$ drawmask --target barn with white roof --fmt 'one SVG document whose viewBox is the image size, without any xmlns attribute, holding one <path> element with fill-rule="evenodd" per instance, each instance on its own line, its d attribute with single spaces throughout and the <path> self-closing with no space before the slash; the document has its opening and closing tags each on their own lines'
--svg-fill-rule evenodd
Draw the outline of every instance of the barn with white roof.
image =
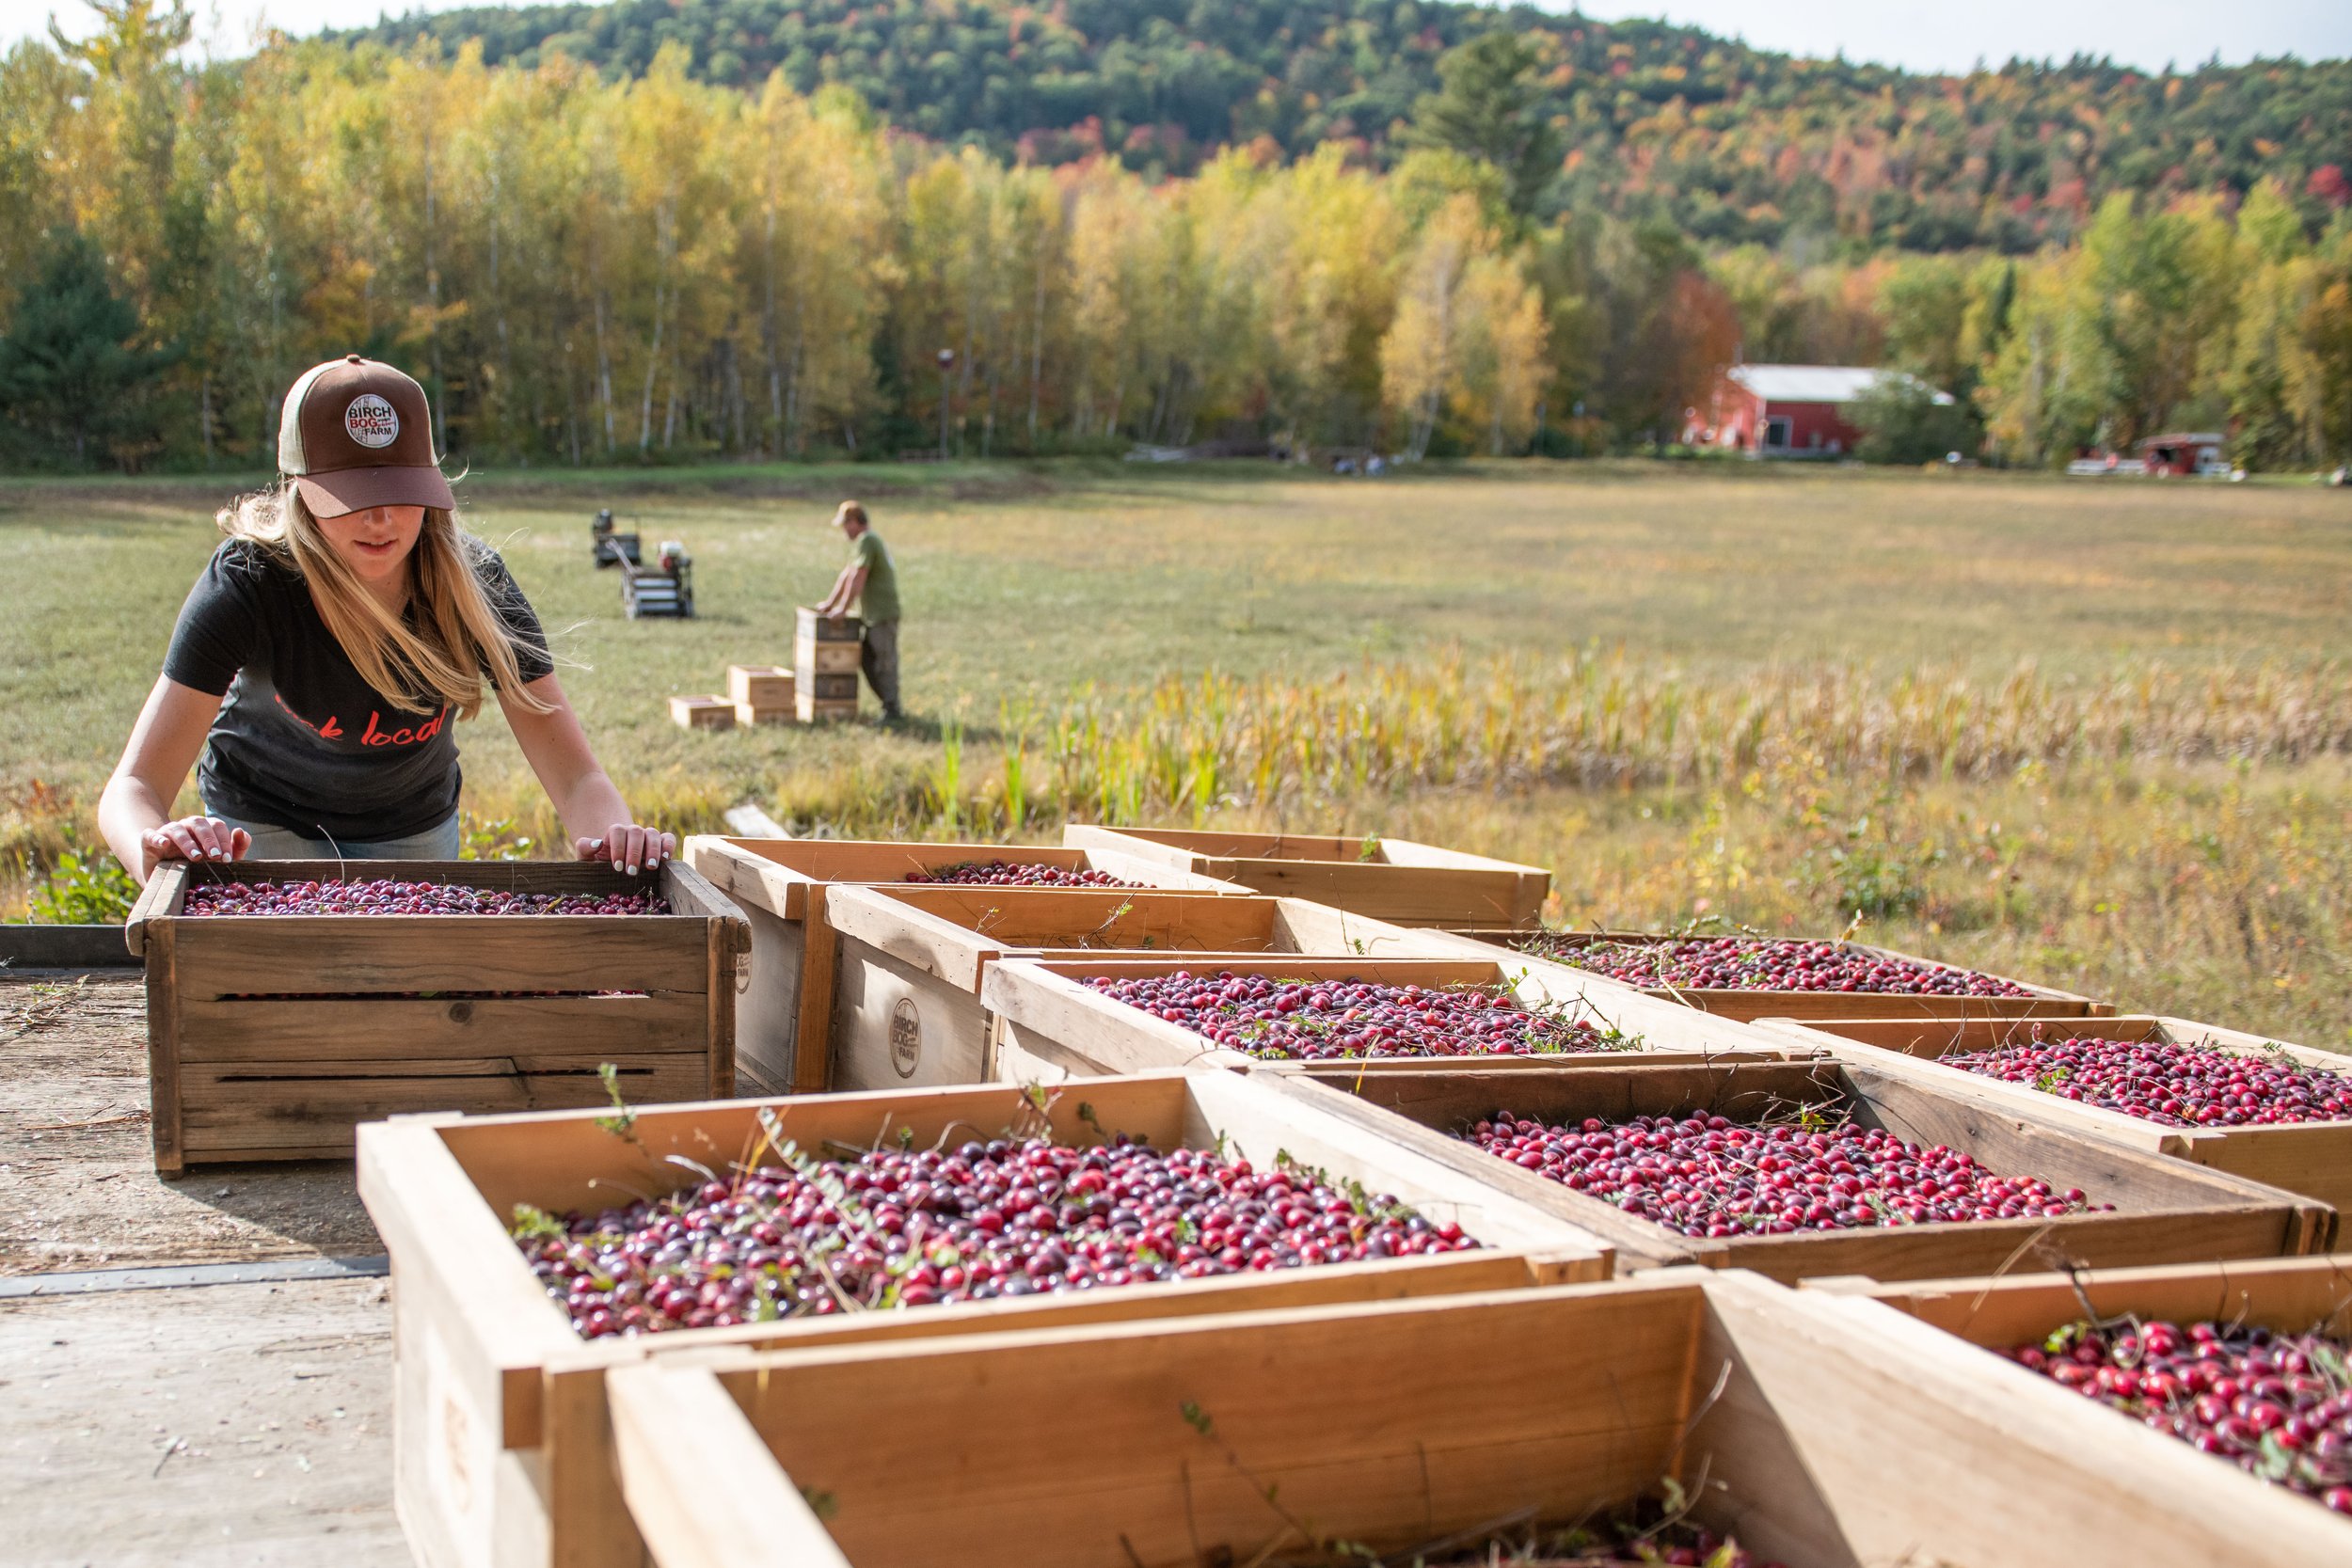
<svg viewBox="0 0 2352 1568">
<path fill-rule="evenodd" d="M 1850 405 L 1868 394 L 1883 377 L 1909 381 L 1907 374 L 1870 367 L 1749 364 L 1734 366 L 1720 379 L 1709 408 L 1687 410 L 1684 443 L 1739 450 L 1759 457 L 1834 458 L 1851 453 L 1862 434 L 1849 420 Z M 1947 406 L 1954 401 L 1948 392 L 1935 391 L 1934 401 Z"/>
</svg>

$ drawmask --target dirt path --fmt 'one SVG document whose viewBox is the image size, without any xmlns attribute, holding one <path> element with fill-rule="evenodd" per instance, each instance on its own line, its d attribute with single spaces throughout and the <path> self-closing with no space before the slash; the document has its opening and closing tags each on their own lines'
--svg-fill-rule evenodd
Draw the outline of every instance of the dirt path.
<svg viewBox="0 0 2352 1568">
<path fill-rule="evenodd" d="M 0 1275 L 298 1257 L 373 1255 L 383 1249 L 357 1196 L 351 1166 L 342 1162 L 203 1167 L 178 1180 L 165 1181 L 153 1171 L 150 1135 L 143 985 L 136 978 L 0 979 Z"/>
<path fill-rule="evenodd" d="M 201 1565 L 205 1568 L 389 1568 L 411 1560 L 391 1511 L 390 1318 L 385 1279 L 205 1287 L 0 1302 L 0 1517 L 7 1519 L 0 1560 L 29 1565 Z"/>
<path fill-rule="evenodd" d="M 411 1560 L 391 1512 L 390 1319 L 387 1280 L 345 1277 L 0 1299 L 0 1560 L 12 1564 L 230 1568 L 379 1568 Z M 380 1254 L 346 1163 L 209 1167 L 166 1182 L 151 1168 L 143 990 L 136 978 L 9 979 L 0 989 L 0 1276 Z"/>
</svg>

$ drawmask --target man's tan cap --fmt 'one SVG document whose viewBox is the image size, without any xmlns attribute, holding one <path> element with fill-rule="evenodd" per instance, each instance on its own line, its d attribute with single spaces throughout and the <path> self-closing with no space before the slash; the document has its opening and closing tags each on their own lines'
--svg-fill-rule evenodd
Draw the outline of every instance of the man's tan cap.
<svg viewBox="0 0 2352 1568">
<path fill-rule="evenodd" d="M 454 497 L 433 451 L 430 408 L 421 386 L 399 369 L 354 354 L 315 366 L 304 373 L 287 393 L 281 417 L 278 463 L 281 472 L 294 478 L 305 503 L 315 517 L 331 517 L 380 505 L 413 505 L 453 510 Z"/>
</svg>

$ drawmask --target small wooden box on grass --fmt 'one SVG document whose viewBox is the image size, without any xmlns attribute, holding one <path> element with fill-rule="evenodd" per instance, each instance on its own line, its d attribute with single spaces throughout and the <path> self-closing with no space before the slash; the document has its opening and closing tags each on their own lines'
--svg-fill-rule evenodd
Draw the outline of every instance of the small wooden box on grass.
<svg viewBox="0 0 2352 1568">
<path fill-rule="evenodd" d="M 2344 1530 L 2310 1505 L 2208 1478 L 2209 1459 L 2153 1435 L 2121 1451 L 2097 1439 L 2111 1418 L 2074 1395 L 2017 1409 L 1983 1396 L 1954 1372 L 1967 1353 L 1900 1321 L 1863 1325 L 1851 1310 L 1742 1275 L 1685 1272 L 1629 1282 L 1419 1302 L 1263 1312 L 1176 1323 L 1104 1325 L 851 1350 L 652 1357 L 608 1376 L 620 1486 L 652 1558 L 665 1568 L 1090 1568 L 1262 1562 L 1465 1561 L 1515 1563 L 1525 1528 L 1591 1527 L 1673 1486 L 1698 1523 L 1730 1533 L 1756 1558 L 1814 1568 L 2302 1568 L 2344 1560 Z"/>
<path fill-rule="evenodd" d="M 1375 834 L 1346 836 L 1286 833 L 1219 832 L 1071 825 L 1064 832 L 1065 845 L 1120 848 L 1269 895 L 1306 898 L 1395 924 L 1418 927 L 1521 928 L 1535 927 L 1549 885 L 1549 870 Z"/>
<path fill-rule="evenodd" d="M 863 634 L 863 622 L 855 616 L 822 618 L 811 607 L 797 607 L 794 649 L 794 702 L 800 722 L 811 722 L 857 717 Z"/>
<path fill-rule="evenodd" d="M 667 700 L 672 721 L 684 729 L 722 731 L 733 728 L 738 721 L 737 709 L 731 700 L 721 694 L 672 696 Z"/>
<path fill-rule="evenodd" d="M 2026 1424 L 2078 1409 L 2093 1419 L 2099 1430 L 2086 1430 L 2085 1447 L 2108 1455 L 2122 1472 L 2153 1476 L 2180 1454 L 2197 1463 L 2203 1473 L 2179 1479 L 2200 1509 L 2239 1517 L 2236 1562 L 2352 1563 L 2352 1520 L 2242 1469 L 2233 1459 L 2198 1452 L 2189 1444 L 2012 1361 L 2005 1354 L 2095 1314 L 2102 1323 L 2243 1324 L 2282 1335 L 2323 1334 L 2341 1344 L 2352 1340 L 2352 1253 L 2304 1257 L 1935 1279 L 1884 1285 L 1853 1278 L 1817 1281 L 1801 1293 L 1827 1303 L 1863 1332 L 1906 1331 L 1921 1349 Z M 2170 1553 L 2157 1553 L 2149 1562 L 2185 1560 Z"/>
<path fill-rule="evenodd" d="M 795 673 L 791 670 L 774 666 L 730 665 L 728 695 L 738 723 L 747 726 L 795 722 Z"/>
<path fill-rule="evenodd" d="M 831 1086 L 829 1041 L 837 974 L 837 942 L 824 915 L 827 888 L 835 884 L 901 883 L 913 876 L 967 863 L 1000 861 L 1096 870 L 1136 885 L 1237 895 L 1243 889 L 1118 852 L 1021 846 L 841 840 L 784 840 L 696 835 L 683 847 L 688 862 L 740 906 L 752 928 L 752 959 L 741 978 L 739 1066 L 749 1087 L 758 1092 L 819 1092 Z"/>
<path fill-rule="evenodd" d="M 607 1103 L 600 1068 L 611 1063 L 626 1098 L 651 1101 L 733 1093 L 737 968 L 751 945 L 744 917 L 700 875 L 673 859 L 654 878 L 631 878 L 600 863 L 536 862 L 247 862 L 159 866 L 129 919 L 125 937 L 146 970 L 154 1149 L 159 1171 L 231 1161 L 350 1157 L 356 1123 L 403 1112 L 520 1110 Z M 672 911 L 661 915 L 185 915 L 183 908 L 194 881 L 249 883 L 373 879 L 376 877 L 559 895 L 659 892 Z"/>
<path fill-rule="evenodd" d="M 1683 1264 L 1752 1269 L 1786 1282 L 1835 1274 L 1912 1279 L 2067 1262 L 2110 1266 L 2320 1252 L 2333 1242 L 2335 1211 L 2298 1196 L 2128 1147 L 1986 1095 L 1849 1061 L 1648 1064 L 1614 1057 L 1501 1072 L 1465 1066 L 1454 1071 L 1351 1078 L 1335 1073 L 1268 1076 L 1268 1083 L 1390 1134 L 1416 1150 L 1612 1239 L 1629 1269 Z M 1721 1116 L 1739 1122 L 1786 1121 L 1811 1106 L 1926 1147 L 1942 1145 L 1972 1157 L 1995 1175 L 2038 1178 L 2115 1209 L 2045 1217 L 1914 1224 L 1712 1239 L 1688 1236 L 1487 1153 L 1456 1134 L 1501 1110 L 1552 1125 L 1596 1117 L 1613 1124 L 1642 1116 Z"/>
<path fill-rule="evenodd" d="M 833 1085 L 839 1090 L 991 1080 L 987 1020 L 978 998 L 987 967 L 1009 956 L 1059 959 L 1187 958 L 1197 968 L 1271 954 L 1406 956 L 1429 947 L 1429 935 L 1299 900 L 1177 892 L 901 885 L 837 888 L 825 900 L 825 916 L 839 944 L 839 965 L 830 1046 Z"/>
<path fill-rule="evenodd" d="M 2023 988 L 2029 996 L 1931 995 L 1892 992 L 1716 989 L 1641 988 L 1646 995 L 1742 1022 L 1767 1017 L 1804 1020 L 1829 1018 L 2080 1018 L 2113 1013 L 2112 1006 L 2069 992 L 2003 976 L 1989 976 Z M 1524 958 L 1578 974 L 1591 974 L 1563 960 L 1543 956 L 1535 942 L 1574 948 L 1607 943 L 1661 944 L 1688 939 L 1655 933 L 1578 932 L 1509 933 L 1464 928 L 1454 934 L 1485 944 L 1508 946 Z M 1957 966 L 1862 943 L 1845 943 L 1858 952 L 1943 970 Z M 1780 938 L 1736 939 L 1766 943 Z"/>
<path fill-rule="evenodd" d="M 527 1117 L 405 1118 L 361 1129 L 358 1187 L 390 1256 L 394 1304 L 395 1482 L 399 1513 L 413 1550 L 427 1568 L 640 1568 L 642 1550 L 614 1484 L 603 1374 L 652 1353 L 685 1355 L 723 1347 L 840 1346 L 861 1340 L 972 1335 L 1034 1324 L 1157 1319 L 1274 1307 L 1500 1290 L 1609 1277 L 1609 1250 L 1588 1233 L 1337 1118 L 1232 1074 L 1198 1073 L 1103 1080 L 1044 1104 L 1009 1085 L 664 1106 L 638 1111 L 624 1132 L 594 1112 Z M 1477 1251 L 891 1310 L 875 1310 L 584 1341 L 537 1281 L 505 1227 L 519 1204 L 553 1212 L 604 1207 L 695 1184 L 763 1149 L 762 1107 L 780 1120 L 780 1134 L 811 1150 L 1030 1134 L 1088 1148 L 1127 1133 L 1162 1149 L 1217 1148 L 1265 1165 L 1280 1155 L 1458 1224 L 1486 1246 Z M 1049 1428 L 1023 1428 L 1015 1446 L 1060 1464 L 1085 1447 L 1032 1441 Z M 727 1499 L 706 1481 L 684 1502 L 717 1511 Z"/>
<path fill-rule="evenodd" d="M 1150 977 L 1182 972 L 1219 971 L 1289 980 L 1343 980 L 1438 989 L 1467 987 L 1510 990 L 1522 1006 L 1607 1028 L 1628 1029 L 1620 1021 L 1587 1012 L 1579 1002 L 1554 997 L 1518 967 L 1489 959 L 1447 957 L 1170 957 L 1067 955 L 1062 957 L 1008 958 L 989 966 L 982 978 L 981 1000 L 990 1016 L 989 1076 L 1003 1082 L 1053 1082 L 1109 1073 L 1196 1067 L 1266 1073 L 1304 1070 L 1309 1064 L 1257 1058 L 1091 989 L 1089 979 Z M 1803 1051 L 1782 1037 L 1735 1025 L 1713 1024 L 1668 1039 L 1626 1033 L 1621 1048 L 1576 1059 L 1613 1059 L 1652 1051 L 1692 1053 L 1694 1059 L 1784 1059 Z M 1568 1059 L 1562 1055 L 1398 1057 L 1335 1061 L 1322 1065 L 1347 1077 L 1454 1069 L 1468 1060 L 1504 1073 Z"/>
<path fill-rule="evenodd" d="M 2352 1057 L 2183 1020 L 2153 1016 L 2107 1017 L 2084 1020 L 1862 1020 L 1762 1021 L 1766 1027 L 1857 1059 L 1896 1067 L 1918 1065 L 1936 1080 L 1958 1076 L 1972 1088 L 2142 1149 L 2180 1158 L 2317 1199 L 2342 1212 L 2352 1207 L 2352 1121 L 2228 1126 L 2173 1126 L 2076 1101 L 2034 1087 L 1942 1068 L 1939 1058 L 2042 1038 L 2054 1041 L 2080 1037 L 2128 1042 L 2154 1041 L 2208 1047 L 2231 1053 L 2352 1075 Z"/>
</svg>

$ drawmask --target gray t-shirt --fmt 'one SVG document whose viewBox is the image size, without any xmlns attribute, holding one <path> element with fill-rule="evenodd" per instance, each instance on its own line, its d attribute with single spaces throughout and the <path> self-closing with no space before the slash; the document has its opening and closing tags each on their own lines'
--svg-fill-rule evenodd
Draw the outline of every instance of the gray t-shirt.
<svg viewBox="0 0 2352 1568">
<path fill-rule="evenodd" d="M 198 782 L 208 810 L 241 820 L 276 826 L 313 838 L 370 842 L 410 836 L 437 826 L 455 813 L 462 780 L 449 710 L 421 714 L 404 710 L 366 683 L 323 622 L 302 577 L 262 546 L 234 538 L 220 545 L 183 607 L 163 668 L 168 679 L 226 699 L 209 733 Z M 495 551 L 469 540 L 477 576 L 493 608 L 516 636 L 518 671 L 527 683 L 553 671 L 540 622 Z"/>
</svg>

